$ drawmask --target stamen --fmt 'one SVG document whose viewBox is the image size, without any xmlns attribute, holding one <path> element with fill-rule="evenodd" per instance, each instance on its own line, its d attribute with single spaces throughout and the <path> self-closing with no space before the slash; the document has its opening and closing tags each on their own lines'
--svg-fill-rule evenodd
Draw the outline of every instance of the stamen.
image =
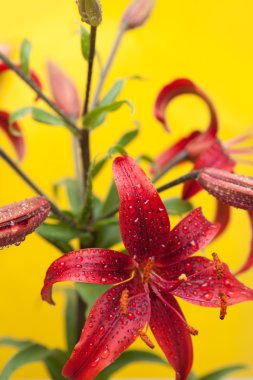
<svg viewBox="0 0 253 380">
<path fill-rule="evenodd" d="M 153 269 L 154 263 L 154 257 L 150 257 L 147 262 L 144 268 L 143 273 L 143 282 L 144 284 L 148 282 L 151 270 Z"/>
<path fill-rule="evenodd" d="M 178 278 L 179 281 L 187 281 L 187 277 L 186 274 L 182 273 Z"/>
<path fill-rule="evenodd" d="M 190 325 L 186 325 L 186 328 L 187 330 L 190 334 L 195 336 L 198 335 L 198 330 L 197 330 L 191 326 Z"/>
<path fill-rule="evenodd" d="M 139 329 L 137 330 L 138 334 L 142 340 L 149 348 L 154 349 L 155 347 L 155 346 L 151 340 L 144 331 L 141 330 L 143 329 Z"/>
<path fill-rule="evenodd" d="M 124 316 L 126 316 L 128 313 L 129 297 L 129 291 L 128 289 L 124 289 L 121 295 L 120 302 L 120 314 Z"/>
<path fill-rule="evenodd" d="M 227 313 L 227 305 L 228 307 L 227 299 L 226 295 L 224 293 L 220 293 L 219 295 L 220 299 L 220 319 L 223 320 L 224 320 L 225 317 Z"/>
<path fill-rule="evenodd" d="M 218 256 L 216 253 L 213 253 L 212 255 L 213 257 L 214 265 L 216 272 L 218 280 L 221 280 L 224 276 L 224 272 L 223 265 Z"/>
</svg>

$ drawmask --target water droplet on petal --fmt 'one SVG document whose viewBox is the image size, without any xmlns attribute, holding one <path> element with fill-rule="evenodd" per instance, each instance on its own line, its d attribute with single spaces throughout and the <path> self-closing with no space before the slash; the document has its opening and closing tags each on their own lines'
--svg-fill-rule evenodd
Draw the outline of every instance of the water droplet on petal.
<svg viewBox="0 0 253 380">
<path fill-rule="evenodd" d="M 83 257 L 79 256 L 77 256 L 76 259 L 77 262 L 82 262 L 83 261 Z"/>
<path fill-rule="evenodd" d="M 107 348 L 100 354 L 102 355 L 100 355 L 102 359 L 105 359 L 109 357 L 110 353 L 109 349 Z"/>
<path fill-rule="evenodd" d="M 98 364 L 100 360 L 99 356 L 98 358 L 94 360 L 91 364 L 91 367 L 96 367 Z"/>
<path fill-rule="evenodd" d="M 103 334 L 105 330 L 104 326 L 101 326 L 98 331 L 99 331 L 99 334 L 102 335 Z"/>
</svg>

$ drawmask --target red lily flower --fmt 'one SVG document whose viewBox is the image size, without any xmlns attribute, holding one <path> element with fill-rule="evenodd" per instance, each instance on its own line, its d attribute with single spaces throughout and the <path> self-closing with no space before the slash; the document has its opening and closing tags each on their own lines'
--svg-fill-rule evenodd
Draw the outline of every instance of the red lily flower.
<svg viewBox="0 0 253 380">
<path fill-rule="evenodd" d="M 49 213 L 50 209 L 50 204 L 43 196 L 38 196 L 33 198 L 28 199 L 0 207 L 0 248 L 8 247 L 13 244 L 18 245 L 25 239 L 26 235 L 31 233 L 45 220 Z"/>
<path fill-rule="evenodd" d="M 117 157 L 113 165 L 114 175 L 120 198 L 120 207 L 119 216 L 122 239 L 128 252 L 127 256 L 120 252 L 96 248 L 74 251 L 56 260 L 48 269 L 42 291 L 42 298 L 52 304 L 52 286 L 57 282 L 70 280 L 98 284 L 117 284 L 102 295 L 93 307 L 84 327 L 81 337 L 63 371 L 63 375 L 72 380 L 91 380 L 133 343 L 138 336 L 142 338 L 150 348 L 154 347 L 144 330 L 149 324 L 158 343 L 176 372 L 176 379 L 185 380 L 190 372 L 193 357 L 190 333 L 196 335 L 197 331 L 188 325 L 174 295 L 178 296 L 197 305 L 221 308 L 220 318 L 224 318 L 227 306 L 240 302 L 253 299 L 253 291 L 242 284 L 230 273 L 228 267 L 219 261 L 218 257 L 214 254 L 214 261 L 201 257 L 189 257 L 208 244 L 217 233 L 219 227 L 206 221 L 199 208 L 194 210 L 171 231 L 169 218 L 165 208 L 156 190 L 139 166 L 129 156 Z"/>
<path fill-rule="evenodd" d="M 218 118 L 214 107 L 211 101 L 208 97 L 198 86 L 188 79 L 178 79 L 165 86 L 160 92 L 155 103 L 155 107 L 154 114 L 158 121 L 161 122 L 165 130 L 169 130 L 165 112 L 172 99 L 179 95 L 186 94 L 194 94 L 201 98 L 209 108 L 210 114 L 210 122 L 206 132 L 194 131 L 188 136 L 183 138 L 170 147 L 165 151 L 155 160 L 155 164 L 151 171 L 155 175 L 168 166 L 173 166 L 188 159 L 194 163 L 193 170 L 197 170 L 210 167 L 224 170 L 232 172 L 236 165 L 236 161 L 232 155 L 235 154 L 246 154 L 252 151 L 252 147 L 236 148 L 231 147 L 252 137 L 251 131 L 224 143 L 217 137 L 218 127 Z M 217 200 L 217 209 L 215 219 L 221 226 L 220 230 L 216 237 L 220 235 L 226 228 L 229 222 L 230 214 L 229 206 Z M 182 199 L 189 199 L 203 189 L 198 182 L 192 180 L 185 183 L 183 187 Z M 253 266 L 253 251 L 251 248 L 247 264 L 247 268 L 250 261 Z M 241 268 L 237 273 L 241 273 L 246 269 Z M 249 215 L 252 224 L 251 216 L 251 212 Z"/>
</svg>

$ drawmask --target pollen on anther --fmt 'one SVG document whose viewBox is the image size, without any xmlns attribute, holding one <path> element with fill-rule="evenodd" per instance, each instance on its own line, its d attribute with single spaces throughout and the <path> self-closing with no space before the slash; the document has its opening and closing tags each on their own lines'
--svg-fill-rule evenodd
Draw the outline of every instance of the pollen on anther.
<svg viewBox="0 0 253 380">
<path fill-rule="evenodd" d="M 193 327 L 189 325 L 186 325 L 186 328 L 187 330 L 190 334 L 195 336 L 198 335 L 198 330 L 197 330 Z"/>
<path fill-rule="evenodd" d="M 155 346 L 151 340 L 147 335 L 142 329 L 139 329 L 137 330 L 138 334 L 142 340 L 149 348 L 154 349 L 155 347 Z"/>
<path fill-rule="evenodd" d="M 120 302 L 120 314 L 124 316 L 126 316 L 128 313 L 129 297 L 129 293 L 128 289 L 124 289 L 121 295 Z"/>
<path fill-rule="evenodd" d="M 224 276 L 224 272 L 223 265 L 218 256 L 216 253 L 213 253 L 212 255 L 213 257 L 214 265 L 216 272 L 218 280 L 222 279 Z"/>
<path fill-rule="evenodd" d="M 227 313 L 227 305 L 228 307 L 227 299 L 226 295 L 224 293 L 220 293 L 219 295 L 220 299 L 220 319 L 223 320 L 224 320 L 225 317 Z"/>
<path fill-rule="evenodd" d="M 182 273 L 178 278 L 179 281 L 187 281 L 187 277 L 186 274 Z"/>
</svg>

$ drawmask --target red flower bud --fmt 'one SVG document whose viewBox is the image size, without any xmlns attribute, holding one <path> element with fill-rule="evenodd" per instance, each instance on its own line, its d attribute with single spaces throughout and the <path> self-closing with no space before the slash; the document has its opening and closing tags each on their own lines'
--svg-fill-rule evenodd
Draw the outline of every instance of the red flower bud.
<svg viewBox="0 0 253 380">
<path fill-rule="evenodd" d="M 50 204 L 44 197 L 38 196 L 36 197 L 17 202 L 1 207 L 0 208 L 0 247 L 2 248 L 7 247 L 13 244 L 18 245 L 24 240 L 26 236 L 34 231 L 46 218 L 50 210 Z"/>
<path fill-rule="evenodd" d="M 222 202 L 234 207 L 252 211 L 253 209 L 253 178 L 234 174 L 227 171 L 222 170 L 213 168 L 206 168 L 200 173 L 197 179 L 198 183 L 206 190 L 215 197 Z"/>
<path fill-rule="evenodd" d="M 122 18 L 122 24 L 126 30 L 136 28 L 144 24 L 145 22 L 149 17 L 151 13 L 154 6 L 155 0 L 134 0 L 127 8 Z"/>
</svg>

